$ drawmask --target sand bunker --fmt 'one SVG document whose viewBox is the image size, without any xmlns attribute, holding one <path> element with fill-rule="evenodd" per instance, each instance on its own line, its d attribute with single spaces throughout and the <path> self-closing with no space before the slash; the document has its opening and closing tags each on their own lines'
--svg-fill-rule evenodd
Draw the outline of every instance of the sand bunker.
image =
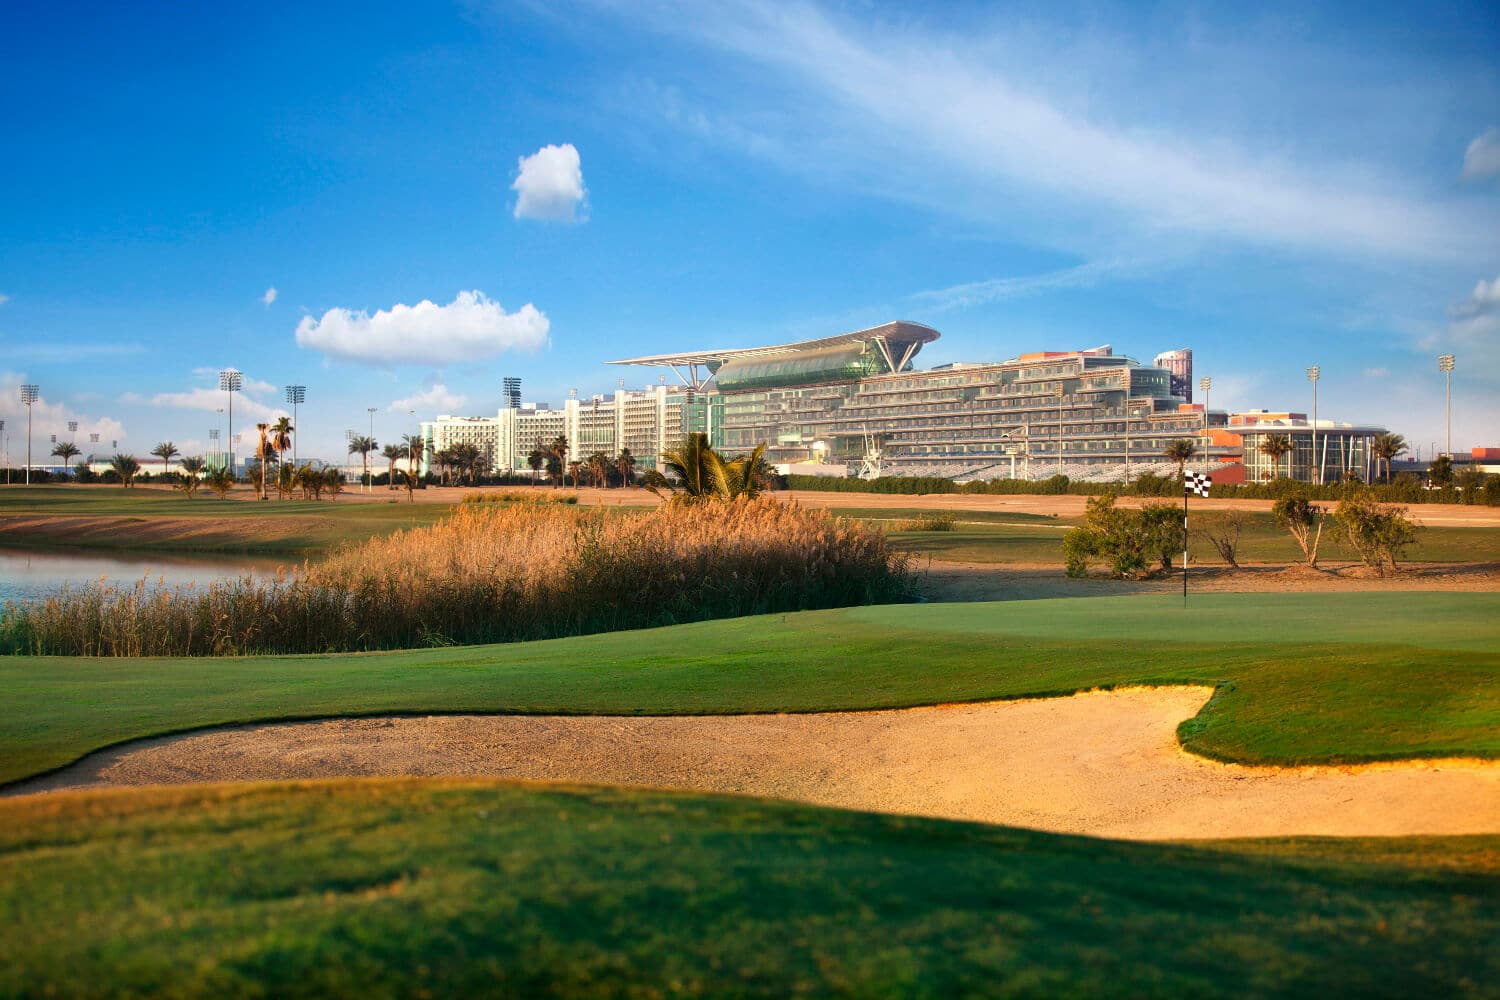
<svg viewBox="0 0 1500 1000">
<path fill-rule="evenodd" d="M 1257 768 L 1220 764 L 1189 755 L 1175 741 L 1177 723 L 1196 714 L 1211 693 L 1206 688 L 1158 688 L 1089 693 L 1063 698 L 874 712 L 684 718 L 447 716 L 345 720 L 238 727 L 141 742 L 92 755 L 69 769 L 9 790 L 20 793 L 86 786 L 384 775 L 484 775 L 507 778 L 549 779 L 752 794 L 858 809 L 982 821 L 1054 831 L 1136 839 L 1312 835 L 1402 835 L 1500 832 L 1500 764 L 1451 761 L 1345 767 Z"/>
</svg>

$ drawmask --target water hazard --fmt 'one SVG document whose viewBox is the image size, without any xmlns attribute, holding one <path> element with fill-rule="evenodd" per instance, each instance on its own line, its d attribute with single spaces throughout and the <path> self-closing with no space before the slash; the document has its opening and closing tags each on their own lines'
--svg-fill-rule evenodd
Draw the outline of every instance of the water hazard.
<svg viewBox="0 0 1500 1000">
<path fill-rule="evenodd" d="M 215 581 L 248 575 L 263 577 L 274 576 L 283 561 L 252 557 L 208 557 L 145 555 L 46 550 L 0 549 L 0 603 L 40 598 L 53 595 L 66 586 L 75 588 L 102 580 L 119 585 L 132 585 L 143 579 L 170 587 L 192 584 L 205 586 Z"/>
</svg>

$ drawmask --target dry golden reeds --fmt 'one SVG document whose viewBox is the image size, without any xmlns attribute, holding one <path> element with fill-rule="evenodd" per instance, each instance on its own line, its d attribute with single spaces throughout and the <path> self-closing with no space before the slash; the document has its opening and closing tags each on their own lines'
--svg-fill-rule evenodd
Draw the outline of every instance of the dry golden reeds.
<svg viewBox="0 0 1500 1000">
<path fill-rule="evenodd" d="M 0 615 L 0 650 L 9 653 L 105 656 L 220 655 L 366 650 L 537 639 L 742 615 L 907 600 L 914 586 L 907 562 L 877 529 L 768 499 L 662 506 L 624 516 L 548 503 L 459 505 L 445 521 L 344 547 L 326 560 L 272 580 L 244 578 L 200 588 L 95 585 L 36 602 L 7 606 Z"/>
</svg>

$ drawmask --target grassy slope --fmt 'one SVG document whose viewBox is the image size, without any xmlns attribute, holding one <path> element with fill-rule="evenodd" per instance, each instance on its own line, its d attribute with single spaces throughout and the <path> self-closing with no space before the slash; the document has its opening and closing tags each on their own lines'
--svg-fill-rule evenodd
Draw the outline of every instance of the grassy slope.
<svg viewBox="0 0 1500 1000">
<path fill-rule="evenodd" d="M 1062 565 L 1062 538 L 1077 519 L 1044 519 L 1034 524 L 1014 523 L 962 523 L 952 532 L 892 532 L 891 538 L 899 548 L 930 558 L 983 563 L 1041 563 Z M 1405 560 L 1423 562 L 1500 562 L 1500 528 L 1425 527 L 1418 534 L 1418 542 L 1407 550 Z M 1288 533 L 1277 527 L 1269 514 L 1249 515 L 1241 540 L 1239 559 L 1242 563 L 1301 562 L 1300 551 Z M 1333 542 L 1326 531 L 1319 555 L 1322 560 L 1356 560 L 1358 554 Z M 1189 548 L 1193 560 L 1206 565 L 1221 565 L 1219 556 L 1206 541 L 1194 538 Z M 978 520 L 965 513 L 958 514 L 960 522 Z"/>
<path fill-rule="evenodd" d="M 1480 995 L 1500 981 L 1499 837 L 1382 841 L 1250 842 L 1219 847 L 1115 843 L 985 826 L 835 811 L 748 799 L 562 786 L 540 787 L 448 780 L 237 786 L 60 796 L 0 803 L 0 994 L 265 995 L 1011 995 Z"/>
<path fill-rule="evenodd" d="M 220 501 L 205 491 L 194 499 L 156 489 L 93 486 L 37 486 L 0 490 L 0 517 L 42 515 L 88 518 L 139 518 L 138 530 L 122 530 L 118 524 L 94 533 L 70 531 L 65 523 L 21 532 L 11 528 L 2 533 L 5 543 L 31 547 L 58 546 L 168 552 L 232 552 L 273 555 L 300 555 L 320 553 L 338 544 L 417 525 L 430 524 L 449 513 L 447 504 L 408 504 L 395 492 L 390 503 L 287 501 Z M 178 522 L 185 530 L 176 536 L 169 522 Z M 461 500 L 462 490 L 449 490 L 454 502 Z"/>
<path fill-rule="evenodd" d="M 613 714 L 681 714 L 861 709 L 1064 693 L 1096 686 L 1195 682 L 1222 685 L 1214 700 L 1179 733 L 1192 751 L 1224 759 L 1265 763 L 1334 762 L 1455 755 L 1500 757 L 1500 595 L 1434 593 L 1202 594 L 1184 611 L 1178 598 L 1155 595 L 979 604 L 892 606 L 758 617 L 532 643 L 373 654 L 188 660 L 10 658 L 0 661 L 0 684 L 8 706 L 0 718 L 0 782 L 55 768 L 114 742 L 207 725 L 279 718 L 434 711 Z"/>
</svg>

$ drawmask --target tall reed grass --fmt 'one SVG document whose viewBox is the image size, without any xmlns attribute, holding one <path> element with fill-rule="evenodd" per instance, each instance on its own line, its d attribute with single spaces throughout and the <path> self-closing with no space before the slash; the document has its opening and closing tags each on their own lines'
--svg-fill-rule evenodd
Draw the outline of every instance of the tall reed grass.
<svg viewBox="0 0 1500 1000">
<path fill-rule="evenodd" d="M 7 653 L 112 656 L 229 655 L 368 650 L 538 639 L 752 614 L 898 601 L 911 598 L 915 584 L 905 556 L 891 550 L 880 530 L 769 499 L 691 505 L 670 504 L 623 517 L 551 503 L 459 505 L 445 521 L 344 547 L 326 560 L 272 580 L 240 579 L 197 588 L 95 585 L 0 611 L 0 651 Z"/>
</svg>

